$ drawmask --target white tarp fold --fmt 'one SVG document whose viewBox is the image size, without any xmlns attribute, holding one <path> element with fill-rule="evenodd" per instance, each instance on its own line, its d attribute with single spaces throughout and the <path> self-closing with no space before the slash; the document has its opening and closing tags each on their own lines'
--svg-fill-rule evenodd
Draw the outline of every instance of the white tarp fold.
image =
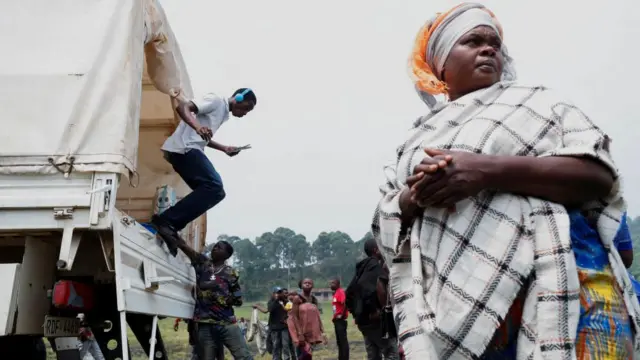
<svg viewBox="0 0 640 360">
<path fill-rule="evenodd" d="M 0 120 L 2 127 L 0 134 L 0 174 L 27 173 L 51 173 L 68 170 L 68 164 L 73 163 L 73 171 L 93 171 L 116 172 L 129 176 L 135 171 L 137 158 L 142 75 L 146 53 L 148 72 L 154 85 L 163 93 L 188 97 L 193 94 L 180 51 L 162 8 L 156 0 L 64 0 L 60 1 L 32 0 L 28 1 L 8 1 L 0 5 L 0 45 L 3 49 L 0 58 Z"/>
</svg>

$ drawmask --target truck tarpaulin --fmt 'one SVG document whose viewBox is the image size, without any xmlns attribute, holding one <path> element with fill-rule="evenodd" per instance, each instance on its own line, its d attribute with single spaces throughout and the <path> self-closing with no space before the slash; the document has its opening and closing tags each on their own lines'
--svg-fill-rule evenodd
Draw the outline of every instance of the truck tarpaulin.
<svg viewBox="0 0 640 360">
<path fill-rule="evenodd" d="M 161 92 L 176 98 L 191 98 L 192 92 L 185 66 L 173 33 L 158 2 L 153 0 L 71 0 L 59 1 L 34 0 L 7 2 L 0 13 L 0 43 L 3 47 L 0 59 L 0 102 L 2 130 L 0 136 L 0 174 L 50 174 L 67 168 L 72 162 L 74 171 L 89 172 L 116 172 L 130 177 L 136 170 L 141 93 L 142 89 L 141 79 L 145 67 L 154 86 Z"/>
</svg>

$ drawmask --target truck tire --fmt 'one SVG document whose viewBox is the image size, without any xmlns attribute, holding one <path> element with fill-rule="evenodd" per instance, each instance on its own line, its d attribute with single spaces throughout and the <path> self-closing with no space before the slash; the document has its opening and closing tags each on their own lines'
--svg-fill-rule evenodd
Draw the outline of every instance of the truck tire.
<svg viewBox="0 0 640 360">
<path fill-rule="evenodd" d="M 46 348 L 42 337 L 32 336 L 5 336 L 0 338 L 0 350 L 1 358 L 4 359 L 46 360 Z"/>
<path fill-rule="evenodd" d="M 46 351 L 46 347 L 44 341 L 42 337 L 38 337 L 34 339 L 33 349 L 34 349 L 32 354 L 31 355 L 31 360 L 46 360 L 47 355 Z"/>
</svg>

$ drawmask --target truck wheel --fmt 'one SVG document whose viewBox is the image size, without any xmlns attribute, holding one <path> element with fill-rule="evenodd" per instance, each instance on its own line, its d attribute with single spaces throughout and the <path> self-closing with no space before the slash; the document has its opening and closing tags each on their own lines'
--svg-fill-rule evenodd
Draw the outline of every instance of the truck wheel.
<svg viewBox="0 0 640 360">
<path fill-rule="evenodd" d="M 12 359 L 39 360 L 46 360 L 46 348 L 42 337 L 30 336 L 5 336 L 0 338 L 0 354 L 2 354 L 1 359 Z"/>
<path fill-rule="evenodd" d="M 47 355 L 46 352 L 46 347 L 43 338 L 39 337 L 34 340 L 33 350 L 34 348 L 32 355 L 31 360 L 46 360 Z"/>
</svg>

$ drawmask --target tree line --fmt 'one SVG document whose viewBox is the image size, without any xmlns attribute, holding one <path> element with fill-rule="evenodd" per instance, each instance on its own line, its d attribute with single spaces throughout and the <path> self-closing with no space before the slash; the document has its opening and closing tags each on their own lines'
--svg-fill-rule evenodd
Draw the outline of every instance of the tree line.
<svg viewBox="0 0 640 360">
<path fill-rule="evenodd" d="M 240 274 L 240 280 L 245 299 L 249 301 L 258 300 L 263 300 L 267 297 L 274 286 L 279 286 L 296 290 L 299 280 L 308 277 L 313 279 L 316 288 L 326 288 L 329 280 L 334 277 L 338 277 L 346 285 L 354 275 L 356 262 L 364 257 L 364 242 L 373 236 L 368 232 L 360 239 L 354 241 L 348 234 L 338 231 L 320 233 L 313 243 L 308 241 L 305 236 L 285 227 L 279 227 L 275 231 L 262 234 L 254 240 L 228 235 L 219 235 L 217 241 L 223 240 L 231 243 L 234 248 L 234 254 L 228 263 L 238 270 Z M 205 249 L 207 254 L 214 243 L 209 243 Z"/>
<path fill-rule="evenodd" d="M 306 277 L 314 279 L 316 288 L 325 288 L 330 278 L 337 277 L 346 285 L 354 275 L 356 262 L 364 258 L 364 242 L 373 235 L 369 232 L 356 241 L 347 234 L 339 231 L 323 232 L 312 242 L 307 241 L 306 237 L 288 228 L 280 227 L 274 231 L 265 233 L 253 240 L 227 235 L 220 235 L 217 240 L 224 240 L 232 244 L 235 250 L 234 255 L 229 261 L 240 273 L 240 280 L 246 300 L 251 301 L 265 299 L 274 285 L 292 289 L 297 288 L 298 281 Z M 640 217 L 633 218 L 629 217 L 628 223 L 633 239 L 634 251 L 640 252 Z M 640 257 L 637 257 L 629 271 L 640 280 Z M 208 253 L 213 243 L 209 243 L 205 251 Z"/>
</svg>

